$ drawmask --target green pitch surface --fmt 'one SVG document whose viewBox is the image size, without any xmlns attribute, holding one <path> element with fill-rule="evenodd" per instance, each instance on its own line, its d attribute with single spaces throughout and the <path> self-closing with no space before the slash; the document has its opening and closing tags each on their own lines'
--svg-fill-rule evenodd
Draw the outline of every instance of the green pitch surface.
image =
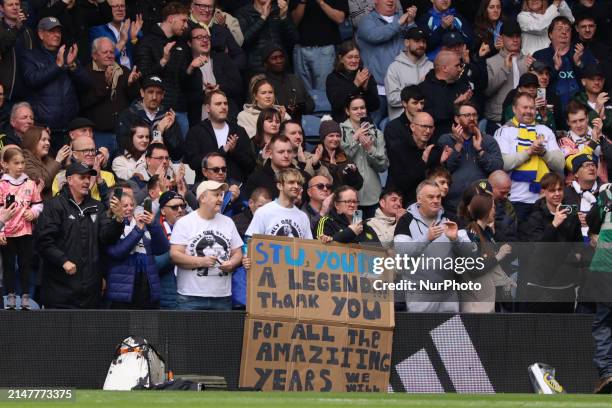
<svg viewBox="0 0 612 408">
<path fill-rule="evenodd" d="M 75 402 L 28 402 L 24 401 L 12 402 L 1 402 L 0 407 L 61 407 L 78 408 L 101 407 L 124 408 L 153 407 L 189 408 L 202 406 L 211 407 L 309 408 L 352 407 L 422 407 L 427 408 L 506 407 L 569 408 L 612 408 L 612 396 L 586 395 L 557 395 L 553 396 L 514 394 L 479 395 L 440 394 L 436 395 L 400 394 L 383 394 L 279 393 L 233 392 L 190 392 L 146 391 L 134 392 L 77 391 Z"/>
</svg>

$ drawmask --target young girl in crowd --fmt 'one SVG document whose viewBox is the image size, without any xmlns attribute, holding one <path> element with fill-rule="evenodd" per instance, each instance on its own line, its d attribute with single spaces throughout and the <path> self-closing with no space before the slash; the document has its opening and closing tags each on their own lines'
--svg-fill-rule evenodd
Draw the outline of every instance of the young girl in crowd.
<svg viewBox="0 0 612 408">
<path fill-rule="evenodd" d="M 12 218 L 5 223 L 4 229 L 0 234 L 0 242 L 2 246 L 2 255 L 4 274 L 3 284 L 8 293 L 6 309 L 16 309 L 16 259 L 19 266 L 20 281 L 22 293 L 21 300 L 21 309 L 26 310 L 30 309 L 30 278 L 33 253 L 33 222 L 42 211 L 43 206 L 38 186 L 24 173 L 25 167 L 25 160 L 21 149 L 14 146 L 5 150 L 2 159 L 4 173 L 0 181 L 0 204 L 5 208 L 10 208 L 14 202 L 17 206 L 17 210 Z"/>
<path fill-rule="evenodd" d="M 250 82 L 249 86 L 250 94 L 250 103 L 244 105 L 243 110 L 238 114 L 237 123 L 244 128 L 250 138 L 254 137 L 257 131 L 256 127 L 257 121 L 261 111 L 267 108 L 274 108 L 280 113 L 281 121 L 287 120 L 291 119 L 284 106 L 275 105 L 276 100 L 274 88 L 270 82 L 266 79 L 265 75 L 261 74 L 253 77 Z"/>
</svg>

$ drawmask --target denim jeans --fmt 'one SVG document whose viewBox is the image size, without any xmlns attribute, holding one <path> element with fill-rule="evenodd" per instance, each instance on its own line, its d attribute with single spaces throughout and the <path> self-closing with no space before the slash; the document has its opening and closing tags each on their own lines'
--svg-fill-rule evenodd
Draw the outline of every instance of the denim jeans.
<svg viewBox="0 0 612 408">
<path fill-rule="evenodd" d="M 597 309 L 592 327 L 592 333 L 595 343 L 594 363 L 599 372 L 599 378 L 601 379 L 612 376 L 612 304 L 606 303 L 597 303 Z"/>
<path fill-rule="evenodd" d="M 180 310 L 232 310 L 232 301 L 231 296 L 225 297 L 210 297 L 188 296 L 177 294 L 177 308 Z"/>
<path fill-rule="evenodd" d="M 303 47 L 298 45 L 294 47 L 293 55 L 294 67 L 295 72 L 303 81 L 308 91 L 315 89 L 325 91 L 326 87 L 326 81 L 327 77 L 333 70 L 335 59 L 335 47 L 331 45 L 319 47 Z"/>
<path fill-rule="evenodd" d="M 186 135 L 189 129 L 189 124 L 187 112 L 175 112 L 176 114 L 176 121 L 180 127 L 183 140 L 186 138 Z"/>
</svg>

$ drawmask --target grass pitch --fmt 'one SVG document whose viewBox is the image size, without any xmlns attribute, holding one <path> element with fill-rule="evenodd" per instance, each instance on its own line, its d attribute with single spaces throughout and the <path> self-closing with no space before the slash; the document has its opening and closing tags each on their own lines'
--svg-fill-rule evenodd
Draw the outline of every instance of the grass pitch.
<svg viewBox="0 0 612 408">
<path fill-rule="evenodd" d="M 148 391 L 114 392 L 78 390 L 76 394 L 76 400 L 71 402 L 29 401 L 0 402 L 0 407 L 57 407 L 80 408 L 101 407 L 124 408 L 141 408 L 158 407 L 189 408 L 202 406 L 211 407 L 240 407 L 283 408 L 384 407 L 466 408 L 470 407 L 495 408 L 501 407 L 572 408 L 612 408 L 612 396 L 566 394 L 553 396 L 545 395 L 516 394 L 476 395 L 442 394 L 432 395 L 411 394 L 323 393 L 268 393 L 246 392 L 190 392 Z"/>
</svg>

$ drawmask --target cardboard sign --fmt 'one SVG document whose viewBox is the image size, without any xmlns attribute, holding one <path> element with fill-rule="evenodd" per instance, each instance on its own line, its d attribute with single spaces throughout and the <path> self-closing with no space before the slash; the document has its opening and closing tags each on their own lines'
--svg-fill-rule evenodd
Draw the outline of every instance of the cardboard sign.
<svg viewBox="0 0 612 408">
<path fill-rule="evenodd" d="M 389 272 L 384 276 L 372 274 L 372 258 L 386 256 L 385 250 L 376 248 L 368 249 L 352 246 L 328 245 L 312 240 L 281 238 L 266 236 L 255 236 L 250 243 L 249 252 L 252 267 L 248 274 L 247 311 L 250 316 L 269 318 L 307 320 L 390 328 L 394 326 L 393 302 L 393 293 L 372 290 L 373 279 L 383 279 L 390 281 Z"/>
<path fill-rule="evenodd" d="M 344 392 L 353 391 L 387 392 L 390 373 L 393 330 L 389 329 L 376 329 L 354 328 L 333 324 L 323 324 L 267 320 L 248 317 L 245 324 L 240 380 L 240 386 L 251 387 L 265 391 L 323 391 Z"/>
<path fill-rule="evenodd" d="M 270 391 L 387 391 L 389 381 L 394 320 L 393 293 L 373 290 L 372 280 L 381 279 L 392 281 L 388 270 L 384 276 L 373 274 L 373 258 L 387 256 L 383 249 L 323 244 L 318 241 L 258 235 L 250 241 L 248 253 L 251 259 L 251 268 L 248 273 L 247 306 L 248 316 L 245 323 L 240 379 L 240 386 Z"/>
</svg>

